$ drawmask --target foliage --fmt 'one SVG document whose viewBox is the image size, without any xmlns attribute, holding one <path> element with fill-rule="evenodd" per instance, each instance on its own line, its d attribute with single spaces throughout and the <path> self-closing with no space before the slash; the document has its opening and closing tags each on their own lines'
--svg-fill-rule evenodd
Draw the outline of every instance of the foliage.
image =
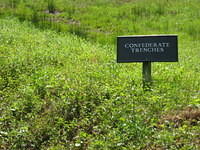
<svg viewBox="0 0 200 150">
<path fill-rule="evenodd" d="M 49 13 L 55 13 L 56 7 L 55 9 L 55 4 L 54 0 L 48 0 L 48 7 Z"/>
<path fill-rule="evenodd" d="M 160 118 L 166 113 L 189 106 L 187 105 L 198 107 L 200 96 L 199 91 L 200 79 L 198 41 L 192 41 L 188 39 L 184 39 L 184 34 L 180 38 L 180 63 L 157 63 L 153 64 L 153 69 L 154 85 L 151 91 L 143 91 L 141 84 L 141 64 L 115 64 L 115 54 L 111 46 L 94 45 L 74 35 L 59 33 L 48 30 L 41 31 L 28 22 L 21 23 L 14 18 L 8 18 L 6 19 L 1 19 L 0 30 L 0 108 L 0 149 L 50 149 L 54 150 L 59 149 L 147 149 L 151 147 L 154 149 L 158 148 L 167 149 L 198 149 L 199 145 L 198 140 L 199 126 L 198 117 L 195 125 L 188 124 L 187 121 L 177 128 L 173 126 L 173 121 L 168 125 L 164 122 L 160 123 Z"/>
<path fill-rule="evenodd" d="M 200 30 L 199 12 L 200 6 L 198 0 L 127 0 L 55 0 L 28 0 L 13 1 L 1 0 L 0 4 L 1 12 L 0 14 L 6 15 L 10 13 L 18 17 L 22 20 L 29 20 L 34 22 L 36 26 L 44 28 L 54 28 L 56 31 L 69 32 L 76 34 L 90 40 L 104 44 L 114 44 L 116 35 L 132 34 L 153 34 L 184 33 L 194 39 L 198 39 Z M 11 7 L 13 2 L 14 2 L 15 7 Z M 34 15 L 36 11 L 38 15 Z"/>
<path fill-rule="evenodd" d="M 199 0 L 193 0 L 63 0 L 0 0 L 0 7 L 0 127 L 0 149 L 4 150 L 14 149 L 18 150 L 39 149 L 59 150 L 72 149 L 78 150 L 85 149 L 93 150 L 116 149 L 170 149 L 195 150 L 200 149 L 199 137 L 200 91 L 200 72 L 199 49 L 200 45 L 199 38 L 200 27 L 199 14 Z M 141 83 L 141 64 L 137 63 L 127 64 L 117 64 L 114 44 L 118 35 L 129 34 L 153 34 L 160 34 L 175 33 L 179 35 L 179 63 L 153 63 L 153 85 L 150 91 L 143 91 Z"/>
</svg>

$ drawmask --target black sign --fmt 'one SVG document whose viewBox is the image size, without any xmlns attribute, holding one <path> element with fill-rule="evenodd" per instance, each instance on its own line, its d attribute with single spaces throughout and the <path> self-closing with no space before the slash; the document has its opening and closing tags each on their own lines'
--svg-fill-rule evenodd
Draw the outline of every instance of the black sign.
<svg viewBox="0 0 200 150">
<path fill-rule="evenodd" d="M 174 62 L 178 61 L 178 46 L 177 35 L 145 35 L 143 36 L 118 36 L 117 39 L 117 62 L 146 62 L 144 61 L 153 62 Z"/>
</svg>

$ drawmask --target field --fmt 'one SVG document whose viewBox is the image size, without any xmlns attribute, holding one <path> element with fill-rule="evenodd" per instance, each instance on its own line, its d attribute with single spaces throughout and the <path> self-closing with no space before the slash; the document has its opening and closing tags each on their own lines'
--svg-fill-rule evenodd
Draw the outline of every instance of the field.
<svg viewBox="0 0 200 150">
<path fill-rule="evenodd" d="M 21 21 L 26 20 L 32 21 L 37 26 L 41 28 L 51 28 L 63 32 L 70 32 L 78 35 L 85 39 L 104 44 L 111 44 L 115 43 L 115 37 L 119 35 L 136 34 L 152 34 L 179 33 L 177 34 L 185 33 L 192 38 L 199 39 L 200 23 L 199 18 L 200 14 L 199 9 L 199 0 L 1 0 L 0 6 L 0 14 L 5 15 L 16 15 Z"/>
<path fill-rule="evenodd" d="M 200 31 L 199 10 L 200 6 L 198 0 L 159 0 L 123 0 L 84 0 L 33 1 L 1 0 L 0 5 L 0 126 L 0 150 L 66 150 L 71 149 L 76 150 L 110 150 L 114 149 L 147 150 L 178 150 L 200 150 L 200 47 L 199 35 Z M 153 84 L 150 90 L 144 91 L 142 85 L 142 63 L 116 64 L 116 36 L 126 34 L 169 34 L 167 33 L 179 34 L 179 62 L 171 63 L 152 63 Z"/>
</svg>

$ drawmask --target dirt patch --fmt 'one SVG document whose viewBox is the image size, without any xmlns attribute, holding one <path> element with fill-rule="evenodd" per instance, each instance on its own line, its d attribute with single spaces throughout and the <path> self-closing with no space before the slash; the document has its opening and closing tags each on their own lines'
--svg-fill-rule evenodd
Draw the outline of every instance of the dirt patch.
<svg viewBox="0 0 200 150">
<path fill-rule="evenodd" d="M 56 10 L 56 12 L 55 10 L 52 14 L 49 10 L 45 10 L 44 13 L 49 14 L 57 15 L 61 14 L 61 12 Z"/>
<path fill-rule="evenodd" d="M 64 22 L 67 24 L 76 25 L 80 25 L 81 24 L 80 21 L 72 19 L 69 19 Z"/>
<path fill-rule="evenodd" d="M 118 3 L 125 3 L 136 2 L 138 0 L 117 0 Z"/>
<path fill-rule="evenodd" d="M 161 121 L 158 123 L 160 124 L 173 123 L 175 127 L 178 127 L 182 125 L 183 123 L 183 122 L 187 121 L 190 125 L 196 125 L 200 119 L 200 108 L 196 107 L 186 107 L 186 108 L 179 110 L 173 111 L 167 114 L 163 115 Z"/>
</svg>

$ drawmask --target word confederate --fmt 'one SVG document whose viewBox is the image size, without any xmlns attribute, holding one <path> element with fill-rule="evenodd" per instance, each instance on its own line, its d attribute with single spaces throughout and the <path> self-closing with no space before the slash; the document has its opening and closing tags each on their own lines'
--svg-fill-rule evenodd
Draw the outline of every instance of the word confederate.
<svg viewBox="0 0 200 150">
<path fill-rule="evenodd" d="M 125 48 L 130 49 L 132 53 L 140 53 L 138 52 L 143 53 L 161 53 L 165 51 L 164 47 L 165 48 L 166 48 L 170 46 L 170 44 L 168 43 L 126 43 L 124 46 Z"/>
</svg>

